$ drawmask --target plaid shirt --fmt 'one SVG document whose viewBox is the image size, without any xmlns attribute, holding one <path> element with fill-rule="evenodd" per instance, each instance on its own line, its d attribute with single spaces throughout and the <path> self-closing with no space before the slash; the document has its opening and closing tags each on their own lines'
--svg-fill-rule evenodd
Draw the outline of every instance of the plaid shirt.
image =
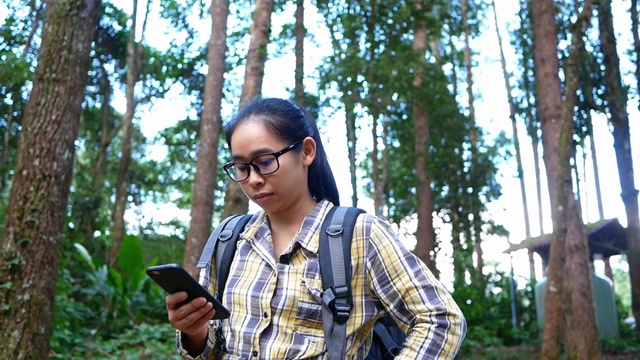
<svg viewBox="0 0 640 360">
<path fill-rule="evenodd" d="M 222 321 L 227 353 L 223 354 L 222 359 L 326 359 L 321 305 L 322 283 L 318 262 L 319 234 L 322 222 L 332 204 L 324 199 L 304 220 L 294 240 L 282 254 L 279 261 L 275 260 L 269 225 L 264 211 L 254 215 L 239 239 L 222 301 L 231 313 L 230 318 Z M 371 215 L 361 214 L 356 223 L 352 240 L 352 274 L 353 308 L 347 326 L 346 359 L 364 359 L 372 340 L 372 329 L 376 320 L 388 312 L 408 335 L 402 353 L 395 359 L 449 359 L 454 357 L 460 346 L 466 332 L 466 324 L 461 311 L 448 292 L 437 280 L 424 264 L 405 247 L 387 223 Z M 212 324 L 204 353 L 194 359 L 213 359 L 214 334 Z M 179 331 L 177 337 L 178 351 L 183 358 L 192 359 L 181 346 Z M 210 276 L 210 291 L 215 292 L 215 276 Z"/>
</svg>

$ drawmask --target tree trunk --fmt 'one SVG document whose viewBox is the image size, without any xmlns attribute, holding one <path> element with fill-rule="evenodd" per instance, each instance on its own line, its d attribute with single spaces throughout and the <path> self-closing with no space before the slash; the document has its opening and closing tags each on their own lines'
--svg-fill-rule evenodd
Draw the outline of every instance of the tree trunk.
<svg viewBox="0 0 640 360">
<path fill-rule="evenodd" d="M 636 85 L 636 89 L 640 89 L 640 36 L 638 32 L 639 28 L 638 13 L 638 5 L 637 0 L 631 0 L 631 6 L 630 10 L 632 25 L 633 45 L 635 56 L 636 63 L 635 74 L 637 83 Z M 640 111 L 640 102 L 638 108 Z"/>
<path fill-rule="evenodd" d="M 245 103 L 260 94 L 264 75 L 264 68 L 267 56 L 267 45 L 269 40 L 271 21 L 271 17 L 274 7 L 274 0 L 256 0 L 255 10 L 253 16 L 253 23 L 250 30 L 250 40 L 245 69 L 244 82 L 241 94 L 239 107 L 242 108 Z M 243 192 L 239 184 L 227 179 L 227 190 L 225 196 L 225 203 L 223 211 L 223 218 L 227 217 L 234 214 L 244 214 L 248 212 L 248 199 Z"/>
<path fill-rule="evenodd" d="M 605 78 L 605 97 L 610 121 L 613 127 L 614 146 L 615 150 L 622 198 L 625 208 L 627 219 L 628 258 L 632 297 L 632 312 L 637 322 L 640 318 L 640 215 L 638 201 L 638 191 L 635 187 L 629 120 L 627 109 L 627 95 L 621 79 L 619 60 L 617 53 L 616 44 L 610 0 L 600 0 L 598 12 L 601 48 L 604 56 Z M 636 328 L 640 331 L 640 327 Z"/>
<path fill-rule="evenodd" d="M 229 10 L 229 0 L 213 0 L 211 6 L 212 30 L 207 53 L 208 71 L 205 82 L 203 105 L 199 133 L 200 137 L 192 202 L 190 227 L 187 236 L 183 264 L 184 268 L 193 276 L 197 277 L 197 260 L 211 232 L 212 223 L 214 194 L 217 174 L 218 150 L 221 126 L 221 107 L 223 94 L 226 54 L 227 23 Z"/>
<path fill-rule="evenodd" d="M 92 170 L 92 187 L 91 200 L 88 208 L 78 210 L 79 224 L 78 228 L 85 245 L 90 244 L 94 237 L 95 223 L 99 211 L 101 207 L 104 182 L 107 166 L 107 154 L 108 148 L 117 133 L 115 130 L 110 128 L 111 111 L 110 103 L 111 99 L 111 85 L 104 66 L 101 81 L 101 93 L 102 97 L 101 110 L 101 114 L 100 141 L 98 147 L 98 152 L 95 163 Z"/>
<path fill-rule="evenodd" d="M 433 226 L 433 196 L 431 186 L 432 181 L 431 174 L 428 170 L 428 165 L 430 161 L 429 145 L 430 137 L 429 119 L 426 111 L 420 103 L 420 96 L 415 95 L 412 107 L 415 135 L 415 157 L 416 183 L 418 199 L 418 206 L 417 210 L 418 220 L 416 235 L 416 254 L 431 270 L 435 269 L 432 255 L 435 245 L 435 234 Z M 414 72 L 413 83 L 415 93 L 419 94 L 423 85 L 424 72 L 421 67 L 426 65 L 425 55 L 427 47 L 427 40 L 426 25 L 417 22 L 413 39 L 413 48 L 416 58 L 416 68 Z M 424 11 L 421 2 L 413 3 L 417 12 Z"/>
<path fill-rule="evenodd" d="M 473 247 L 476 255 L 475 274 L 474 285 L 483 290 L 484 286 L 483 270 L 484 264 L 482 246 L 482 222 L 480 214 L 482 205 L 479 198 L 480 190 L 481 186 L 476 181 L 479 164 L 478 159 L 478 138 L 476 126 L 474 101 L 472 67 L 473 67 L 470 43 L 471 33 L 468 19 L 469 15 L 469 8 L 468 0 L 461 0 L 462 25 L 464 30 L 464 59 L 466 71 L 466 76 L 469 118 L 469 131 L 471 162 L 471 166 L 469 171 L 470 187 L 473 191 L 469 195 L 471 206 L 469 210 L 473 218 L 472 222 L 473 234 L 470 243 Z"/>
<path fill-rule="evenodd" d="M 15 175 L 9 201 L 0 251 L 0 318 L 0 359 L 46 359 L 49 355 L 49 344 L 52 328 L 54 299 L 57 279 L 59 252 L 65 220 L 75 152 L 75 141 L 78 135 L 79 121 L 90 58 L 89 53 L 100 11 L 100 1 L 85 0 L 47 1 L 38 63 L 29 100 L 25 110 L 22 138 L 19 148 Z"/>
<path fill-rule="evenodd" d="M 575 22 L 571 27 L 571 38 L 570 53 L 565 66 L 565 100 L 563 104 L 561 134 L 556 177 L 557 203 L 563 208 L 558 211 L 564 216 L 554 224 L 554 229 L 566 226 L 565 261 L 563 271 L 565 282 L 564 302 L 566 315 L 565 331 L 567 359 L 601 359 L 601 354 L 599 337 L 596 325 L 587 236 L 578 201 L 574 195 L 570 173 L 570 159 L 574 150 L 573 143 L 575 108 L 578 103 L 577 91 L 579 84 L 580 63 L 585 49 L 584 38 L 591 21 L 592 11 L 592 0 L 586 0 Z"/>
<path fill-rule="evenodd" d="M 593 170 L 594 175 L 593 173 L 596 194 L 597 208 L 598 206 L 599 221 L 604 220 L 604 216 L 602 196 L 597 156 L 595 142 L 595 138 L 593 132 L 593 128 L 592 124 L 589 128 L 590 146 L 591 157 Z M 592 123 L 592 119 L 589 113 L 589 123 L 593 124 Z"/>
<path fill-rule="evenodd" d="M 527 240 L 531 237 L 531 231 L 527 197 L 524 176 L 520 143 L 517 128 L 517 114 L 515 101 L 512 95 L 512 89 L 509 80 L 509 74 L 506 67 L 506 60 L 503 47 L 502 40 L 499 29 L 497 14 L 495 6 L 495 1 L 492 0 L 491 5 L 493 9 L 495 26 L 498 39 L 498 43 L 500 54 L 501 64 L 504 82 L 508 100 L 513 134 L 514 144 L 516 156 L 518 177 L 520 183 L 521 197 L 523 206 L 523 210 L 525 230 L 525 236 Z M 530 272 L 531 279 L 535 281 L 535 272 Z"/>
<path fill-rule="evenodd" d="M 127 48 L 127 73 L 126 78 L 127 82 L 126 93 L 126 108 L 122 123 L 123 134 L 121 142 L 121 148 L 120 161 L 116 184 L 116 192 L 113 216 L 113 234 L 109 262 L 112 266 L 116 264 L 120 248 L 126 232 L 126 226 L 124 217 L 128 201 L 129 169 L 131 161 L 131 141 L 133 129 L 133 120 L 135 113 L 136 104 L 135 93 L 135 87 L 139 77 L 139 60 L 140 52 L 139 46 L 136 41 L 136 32 L 138 0 L 133 0 L 133 6 L 132 19 Z"/>
<path fill-rule="evenodd" d="M 303 107 L 305 106 L 304 77 L 304 41 L 306 33 L 304 22 L 304 0 L 296 0 L 295 23 L 295 29 L 294 31 L 296 40 L 295 45 L 295 56 L 296 60 L 295 67 L 295 72 L 294 99 L 297 104 Z"/>
<path fill-rule="evenodd" d="M 547 172 L 554 230 L 554 234 L 550 250 L 549 275 L 545 303 L 545 320 L 543 336 L 542 355 L 543 359 L 557 359 L 560 355 L 559 342 L 561 325 L 558 320 L 565 316 L 564 328 L 566 356 L 570 359 L 600 359 L 599 341 L 595 323 L 595 313 L 585 229 L 573 191 L 571 175 L 571 167 L 574 108 L 577 103 L 578 78 L 581 54 L 584 50 L 584 34 L 589 23 L 592 11 L 590 0 L 586 0 L 575 24 L 571 25 L 571 44 L 565 70 L 565 100 L 563 104 L 560 90 L 559 67 L 557 52 L 557 40 L 553 4 L 552 0 L 538 1 L 533 4 L 535 39 L 536 86 L 539 96 L 538 103 L 543 132 L 544 159 Z"/>
<path fill-rule="evenodd" d="M 352 194 L 351 199 L 353 207 L 357 207 L 358 201 L 358 194 L 356 158 L 356 143 L 357 139 L 356 132 L 356 125 L 355 102 L 353 99 L 353 95 L 345 95 L 343 99 L 345 107 L 345 117 L 346 131 L 348 154 L 350 174 L 350 179 Z M 355 90 L 351 93 L 355 95 Z M 347 94 L 348 90 L 343 93 Z"/>
</svg>

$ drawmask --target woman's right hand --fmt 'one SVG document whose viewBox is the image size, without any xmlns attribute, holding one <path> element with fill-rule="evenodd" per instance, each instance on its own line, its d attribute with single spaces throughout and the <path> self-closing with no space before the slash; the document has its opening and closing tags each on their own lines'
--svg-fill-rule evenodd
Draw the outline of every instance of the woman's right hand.
<svg viewBox="0 0 640 360">
<path fill-rule="evenodd" d="M 208 332 L 208 322 L 214 316 L 215 312 L 212 304 L 202 297 L 197 298 L 189 302 L 183 304 L 179 304 L 187 299 L 187 292 L 177 292 L 166 297 L 166 308 L 168 312 L 169 322 L 183 334 L 183 341 L 188 340 L 183 345 L 187 351 L 191 352 L 187 347 L 194 347 L 191 349 L 204 349 L 207 340 Z M 186 346 L 188 342 L 193 346 Z"/>
</svg>

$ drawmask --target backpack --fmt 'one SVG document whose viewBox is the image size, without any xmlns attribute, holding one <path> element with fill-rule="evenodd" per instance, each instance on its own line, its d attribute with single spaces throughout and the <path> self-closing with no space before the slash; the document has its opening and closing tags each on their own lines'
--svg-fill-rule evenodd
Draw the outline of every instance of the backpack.
<svg viewBox="0 0 640 360">
<path fill-rule="evenodd" d="M 329 360 L 343 359 L 346 348 L 346 325 L 353 303 L 351 285 L 351 240 L 357 217 L 363 210 L 356 208 L 335 206 L 330 209 L 321 226 L 319 250 L 319 262 L 323 287 L 322 304 L 324 333 Z M 214 296 L 221 301 L 235 251 L 237 239 L 252 216 L 253 215 L 233 215 L 223 220 L 208 239 L 197 266 L 200 269 L 206 269 L 200 283 L 204 285 L 209 284 L 210 262 L 215 252 L 216 260 L 216 276 L 218 288 Z M 406 335 L 389 315 L 376 321 L 373 331 L 373 341 L 365 360 L 391 360 L 401 351 Z M 220 344 L 224 346 L 220 322 L 215 332 Z"/>
</svg>

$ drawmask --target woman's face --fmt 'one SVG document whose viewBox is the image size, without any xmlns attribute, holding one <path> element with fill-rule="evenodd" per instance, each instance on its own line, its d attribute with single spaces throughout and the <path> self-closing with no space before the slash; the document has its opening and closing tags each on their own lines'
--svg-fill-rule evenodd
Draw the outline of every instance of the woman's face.
<svg viewBox="0 0 640 360">
<path fill-rule="evenodd" d="M 279 168 L 272 174 L 262 175 L 257 172 L 254 166 L 241 166 L 240 174 L 249 171 L 249 177 L 240 183 L 243 190 L 248 197 L 268 213 L 276 213 L 286 209 L 298 202 L 310 198 L 307 177 L 307 170 L 315 155 L 315 144 L 311 138 L 307 139 L 290 150 L 277 157 L 275 165 L 279 164 Z M 252 163 L 264 169 L 274 165 L 256 158 L 264 154 L 275 153 L 287 148 L 293 144 L 286 143 L 271 133 L 259 119 L 247 119 L 237 126 L 230 140 L 233 161 L 240 162 L 248 162 L 256 160 Z"/>
</svg>

